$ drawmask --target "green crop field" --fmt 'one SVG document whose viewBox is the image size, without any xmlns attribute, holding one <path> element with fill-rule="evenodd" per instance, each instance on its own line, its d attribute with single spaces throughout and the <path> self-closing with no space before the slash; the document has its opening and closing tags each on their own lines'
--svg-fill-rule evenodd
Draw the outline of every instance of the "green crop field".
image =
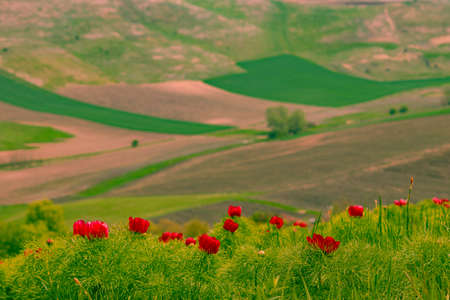
<svg viewBox="0 0 450 300">
<path fill-rule="evenodd" d="M 395 81 L 385 82 L 370 80 L 356 77 L 331 71 L 327 69 L 302 58 L 290 55 L 281 55 L 262 59 L 237 63 L 242 68 L 248 73 L 235 74 L 218 77 L 205 80 L 206 83 L 228 91 L 245 95 L 277 101 L 312 105 L 338 107 L 367 101 L 406 90 L 444 84 L 450 82 L 450 77 L 416 80 Z"/>
<path fill-rule="evenodd" d="M 24 82 L 7 74 L 7 75 L 0 73 L 0 101 L 4 102 L 30 110 L 61 115 L 83 119 L 111 126 L 135 130 L 151 132 L 175 134 L 200 134 L 230 128 L 225 126 L 219 126 L 165 119 L 149 116 L 136 114 L 89 104 L 58 95 Z"/>
<path fill-rule="evenodd" d="M 33 143 L 57 142 L 67 138 L 73 137 L 70 134 L 47 127 L 34 126 L 14 123 L 12 122 L 0 122 L 0 151 L 5 150 L 29 149 L 34 148 L 26 144 Z"/>
</svg>

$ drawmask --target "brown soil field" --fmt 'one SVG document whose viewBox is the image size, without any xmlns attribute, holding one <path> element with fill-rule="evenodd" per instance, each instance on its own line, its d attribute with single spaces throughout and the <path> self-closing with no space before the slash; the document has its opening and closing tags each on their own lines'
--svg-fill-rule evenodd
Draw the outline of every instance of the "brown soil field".
<svg viewBox="0 0 450 300">
<path fill-rule="evenodd" d="M 259 197 L 294 205 L 300 208 L 323 209 L 330 205 L 343 206 L 349 203 L 369 205 L 380 195 L 390 204 L 395 199 L 407 196 L 410 175 L 416 177 L 413 200 L 436 196 L 443 197 L 450 197 L 450 148 L 450 120 L 449 116 L 434 117 L 371 125 L 365 127 L 333 132 L 287 141 L 279 141 L 252 145 L 205 157 L 198 158 L 144 179 L 112 192 L 111 195 L 147 195 L 243 192 L 259 192 L 264 193 Z"/>
<path fill-rule="evenodd" d="M 32 146 L 39 147 L 35 149 L 8 151 L 0 151 L 0 164 L 22 161 L 60 157 L 86 153 L 103 151 L 130 146 L 132 140 L 137 139 L 142 143 L 149 143 L 167 139 L 169 135 L 156 134 L 122 129 L 73 118 L 31 111 L 0 102 L 0 121 L 9 121 L 40 126 L 48 126 L 74 135 L 75 136 L 58 143 L 40 143 Z"/>
<path fill-rule="evenodd" d="M 129 171 L 154 163 L 176 157 L 226 145 L 237 142 L 237 139 L 228 139 L 203 136 L 180 136 L 160 143 L 150 144 L 94 156 L 55 162 L 51 164 L 38 167 L 11 171 L 0 171 L 0 204 L 24 203 L 45 198 L 53 199 L 75 194 L 103 180 L 119 176 Z"/>
<path fill-rule="evenodd" d="M 350 108 L 341 109 L 281 103 L 253 98 L 228 92 L 208 85 L 200 81 L 172 81 L 160 83 L 137 85 L 118 84 L 114 85 L 92 86 L 69 85 L 57 91 L 62 94 L 83 101 L 107 107 L 165 118 L 214 124 L 232 125 L 242 127 L 256 127 L 260 128 L 265 126 L 265 110 L 270 107 L 281 105 L 285 106 L 292 110 L 301 108 L 305 113 L 308 121 L 317 122 L 330 117 L 358 111 L 356 109 Z"/>
</svg>

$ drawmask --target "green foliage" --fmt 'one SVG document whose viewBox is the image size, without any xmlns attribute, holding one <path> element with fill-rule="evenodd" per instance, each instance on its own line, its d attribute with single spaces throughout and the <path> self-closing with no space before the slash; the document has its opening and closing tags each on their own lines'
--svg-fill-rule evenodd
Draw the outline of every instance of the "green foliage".
<svg viewBox="0 0 450 300">
<path fill-rule="evenodd" d="M 304 112 L 299 110 L 294 111 L 289 115 L 288 109 L 282 106 L 276 107 L 271 107 L 266 110 L 266 118 L 268 126 L 272 130 L 269 136 L 273 138 L 286 137 L 289 133 L 294 135 L 299 133 L 305 129 L 307 125 L 305 118 Z"/>
<path fill-rule="evenodd" d="M 396 108 L 390 108 L 389 113 L 391 115 L 395 115 L 397 112 Z"/>
<path fill-rule="evenodd" d="M 131 146 L 134 148 L 138 147 L 139 143 L 139 141 L 135 139 L 135 140 L 132 141 Z"/>
<path fill-rule="evenodd" d="M 282 106 L 272 107 L 266 110 L 266 118 L 268 127 L 272 130 L 270 134 L 271 137 L 282 137 L 288 135 L 289 131 L 289 125 L 288 121 L 289 115 L 288 109 Z"/>
<path fill-rule="evenodd" d="M 152 224 L 150 227 L 150 231 L 155 234 L 158 235 L 164 232 L 183 232 L 183 226 L 174 221 L 164 218 L 157 223 Z"/>
<path fill-rule="evenodd" d="M 408 112 L 408 106 L 404 105 L 400 107 L 399 110 L 400 113 L 404 113 Z"/>
<path fill-rule="evenodd" d="M 191 237 L 196 237 L 200 235 L 209 231 L 209 227 L 208 223 L 205 222 L 198 219 L 193 219 L 184 224 L 184 232 L 186 236 Z"/>
<path fill-rule="evenodd" d="M 29 149 L 33 147 L 27 146 L 27 144 L 32 143 L 38 143 L 57 142 L 63 140 L 63 139 L 73 137 L 70 134 L 47 127 L 34 126 L 21 124 L 10 122 L 0 122 L 0 150 L 6 150 Z"/>
<path fill-rule="evenodd" d="M 445 106 L 450 106 L 450 87 L 447 87 L 444 91 L 442 101 L 442 105 Z"/>
<path fill-rule="evenodd" d="M 304 59 L 290 55 L 282 55 L 262 59 L 238 63 L 239 66 L 248 71 L 244 73 L 227 75 L 205 80 L 209 84 L 232 92 L 275 101 L 312 105 L 337 107 L 364 102 L 402 91 L 428 86 L 441 85 L 450 81 L 450 77 L 430 79 L 394 81 L 389 82 L 375 81 L 334 72 Z"/>
<path fill-rule="evenodd" d="M 63 210 L 61 206 L 53 204 L 52 200 L 41 200 L 29 204 L 26 219 L 26 224 L 37 224 L 41 222 L 44 223 L 49 231 L 60 232 L 64 230 L 64 219 Z"/>
<path fill-rule="evenodd" d="M 18 224 L 10 223 L 6 223 L 0 222 L 0 258 L 18 254 L 23 248 L 25 241 L 30 238 L 27 233 L 24 229 L 22 225 Z"/>
<path fill-rule="evenodd" d="M 252 214 L 251 219 L 256 223 L 266 223 L 270 220 L 271 216 L 272 215 L 267 212 L 263 211 L 256 211 L 256 212 Z"/>
<path fill-rule="evenodd" d="M 186 247 L 183 242 L 173 241 L 166 244 L 159 242 L 157 234 L 138 235 L 128 232 L 125 226 L 111 226 L 112 230 L 108 239 L 90 241 L 80 237 L 55 239 L 54 245 L 49 247 L 42 243 L 30 243 L 26 248 L 33 249 L 42 248 L 41 252 L 25 257 L 21 255 L 0 265 L 0 298 L 25 299 L 65 299 L 70 298 L 107 299 L 181 299 L 264 299 L 268 298 L 287 299 L 407 299 L 445 299 L 449 288 L 449 263 L 450 239 L 448 233 L 450 218 L 444 206 L 437 206 L 429 200 L 423 203 L 410 206 L 411 236 L 407 236 L 405 226 L 405 207 L 385 206 L 380 220 L 379 207 L 372 211 L 366 211 L 362 218 L 350 218 L 346 212 L 336 215 L 328 222 L 319 224 L 315 232 L 341 240 L 340 247 L 333 254 L 325 255 L 309 246 L 305 237 L 311 234 L 311 228 L 299 228 L 295 231 L 287 224 L 280 230 L 257 224 L 246 218 L 235 218 L 240 228 L 233 234 L 224 230 L 219 222 L 209 234 L 218 238 L 222 243 L 217 255 L 208 255 L 200 251 L 197 246 Z"/>
<path fill-rule="evenodd" d="M 83 119 L 111 126 L 135 130 L 163 133 L 178 134 L 198 134 L 216 131 L 225 129 L 230 127 L 212 125 L 165 119 L 122 111 L 94 105 L 78 101 L 62 96 L 53 93 L 24 82 L 10 75 L 5 75 L 0 72 L 0 79 L 1 101 L 30 110 L 67 116 Z"/>
</svg>

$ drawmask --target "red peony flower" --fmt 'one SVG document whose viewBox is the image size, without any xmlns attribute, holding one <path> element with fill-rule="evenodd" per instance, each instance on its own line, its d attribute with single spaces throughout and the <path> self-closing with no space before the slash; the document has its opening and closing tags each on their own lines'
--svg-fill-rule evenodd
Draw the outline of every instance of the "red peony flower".
<svg viewBox="0 0 450 300">
<path fill-rule="evenodd" d="M 97 221 L 88 222 L 89 230 L 88 238 L 107 238 L 109 235 L 109 230 L 107 224 L 101 221 L 95 220 Z"/>
<path fill-rule="evenodd" d="M 54 241 L 52 239 L 48 239 L 46 242 L 48 246 L 49 246 L 53 245 Z"/>
<path fill-rule="evenodd" d="M 304 228 L 308 227 L 307 226 L 307 223 L 301 221 L 297 221 L 292 225 L 294 226 L 298 226 Z"/>
<path fill-rule="evenodd" d="M 199 243 L 199 247 L 201 250 L 206 252 L 210 254 L 216 254 L 219 250 L 220 245 L 220 241 L 214 237 L 211 237 L 206 234 L 202 234 L 198 239 Z"/>
<path fill-rule="evenodd" d="M 348 208 L 348 212 L 351 217 L 361 217 L 363 216 L 363 212 L 364 210 L 363 206 L 355 205 L 356 206 L 351 206 Z"/>
<path fill-rule="evenodd" d="M 435 204 L 439 205 L 446 204 L 444 203 L 449 202 L 449 200 L 444 198 L 433 197 L 432 200 Z"/>
<path fill-rule="evenodd" d="M 240 217 L 242 212 L 242 208 L 239 206 L 234 206 L 230 205 L 228 209 L 228 213 L 230 217 L 234 217 L 235 216 Z"/>
<path fill-rule="evenodd" d="M 397 206 L 401 206 L 399 207 L 406 205 L 407 205 L 407 200 L 403 199 L 399 199 L 401 200 L 394 200 L 394 204 Z"/>
<path fill-rule="evenodd" d="M 185 241 L 186 246 L 194 245 L 196 244 L 196 240 L 194 238 L 190 237 L 188 237 Z"/>
<path fill-rule="evenodd" d="M 129 229 L 130 231 L 143 234 L 146 233 L 150 225 L 150 222 L 147 220 L 140 218 L 136 217 L 136 218 L 129 217 Z"/>
<path fill-rule="evenodd" d="M 169 241 L 170 239 L 171 241 L 171 233 L 169 232 L 164 232 L 159 239 L 159 241 L 161 241 L 165 243 Z"/>
<path fill-rule="evenodd" d="M 231 219 L 227 219 L 224 223 L 223 227 L 224 229 L 233 233 L 238 229 L 239 225 L 239 224 L 235 222 Z"/>
<path fill-rule="evenodd" d="M 282 218 L 281 218 L 277 216 L 273 216 L 270 220 L 269 223 L 276 226 L 279 230 L 283 225 L 284 223 Z"/>
<path fill-rule="evenodd" d="M 333 252 L 338 248 L 340 243 L 339 241 L 335 241 L 333 237 L 328 237 L 324 238 L 324 237 L 318 234 L 313 234 L 312 238 L 308 236 L 307 241 L 313 246 L 320 249 L 327 254 L 329 254 Z"/>
<path fill-rule="evenodd" d="M 87 222 L 87 223 L 83 220 L 77 220 L 73 225 L 73 234 L 75 235 L 79 235 L 83 237 L 87 237 L 88 239 L 95 238 L 107 238 L 109 235 L 109 230 L 107 224 L 101 221 L 97 221 Z"/>
</svg>

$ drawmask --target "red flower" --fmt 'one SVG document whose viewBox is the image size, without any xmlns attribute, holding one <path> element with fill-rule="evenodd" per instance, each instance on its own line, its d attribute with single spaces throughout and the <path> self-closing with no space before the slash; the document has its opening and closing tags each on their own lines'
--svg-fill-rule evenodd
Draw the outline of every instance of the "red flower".
<svg viewBox="0 0 450 300">
<path fill-rule="evenodd" d="M 351 206 L 348 208 L 348 212 L 351 217 L 361 217 L 363 216 L 363 212 L 364 210 L 363 206 L 355 205 L 356 206 Z"/>
<path fill-rule="evenodd" d="M 159 241 L 161 241 L 165 243 L 169 241 L 170 239 L 171 241 L 171 233 L 169 232 L 164 232 L 159 239 Z"/>
<path fill-rule="evenodd" d="M 320 249 L 324 252 L 328 254 L 332 253 L 333 252 L 338 248 L 340 243 L 339 241 L 335 241 L 333 237 L 328 237 L 324 238 L 324 237 L 318 234 L 313 234 L 313 238 L 309 237 L 308 235 L 307 240 L 312 246 L 313 246 Z"/>
<path fill-rule="evenodd" d="M 50 246 L 55 242 L 51 239 L 48 239 L 46 242 L 48 246 Z"/>
<path fill-rule="evenodd" d="M 196 240 L 194 238 L 190 237 L 188 237 L 185 241 L 186 246 L 193 245 L 197 244 L 196 243 Z"/>
<path fill-rule="evenodd" d="M 107 224 L 101 221 L 96 221 L 90 222 L 87 223 L 89 227 L 89 233 L 88 238 L 107 238 L 109 235 L 109 230 Z"/>
<path fill-rule="evenodd" d="M 201 250 L 206 252 L 210 254 L 216 254 L 219 250 L 220 245 L 220 241 L 214 237 L 211 237 L 206 234 L 202 234 L 198 239 L 199 243 L 199 247 Z"/>
<path fill-rule="evenodd" d="M 407 200 L 403 199 L 399 199 L 401 200 L 394 200 L 394 204 L 397 206 L 401 206 L 400 207 L 405 205 L 407 204 Z"/>
<path fill-rule="evenodd" d="M 273 216 L 270 220 L 269 223 L 273 225 L 277 225 L 276 226 L 279 230 L 283 225 L 284 224 L 283 219 L 277 216 Z"/>
<path fill-rule="evenodd" d="M 446 204 L 444 203 L 449 202 L 449 200 L 444 198 L 440 198 L 442 199 L 435 197 L 432 198 L 432 199 L 435 204 L 439 205 Z"/>
<path fill-rule="evenodd" d="M 239 225 L 239 224 L 235 222 L 231 219 L 227 219 L 224 223 L 223 227 L 224 229 L 233 233 L 238 229 Z"/>
<path fill-rule="evenodd" d="M 83 237 L 87 237 L 88 239 L 95 238 L 107 238 L 109 235 L 109 230 L 107 224 L 101 221 L 97 221 L 87 222 L 87 223 L 83 220 L 77 220 L 73 225 L 73 234 L 75 235 L 79 235 Z"/>
<path fill-rule="evenodd" d="M 297 221 L 292 225 L 294 226 L 298 226 L 304 228 L 308 227 L 307 226 L 307 223 L 301 221 Z"/>
<path fill-rule="evenodd" d="M 234 206 L 230 205 L 228 209 L 228 214 L 230 217 L 234 217 L 235 216 L 240 217 L 242 212 L 242 208 L 239 206 Z"/>
<path fill-rule="evenodd" d="M 444 203 L 444 207 L 446 208 L 450 208 L 450 204 L 446 203 Z"/>
<path fill-rule="evenodd" d="M 3 261 L 0 261 L 0 265 L 4 263 Z"/>
<path fill-rule="evenodd" d="M 164 232 L 159 239 L 159 241 L 161 241 L 165 243 L 171 240 L 183 240 L 183 235 L 182 233 L 170 232 Z"/>
<path fill-rule="evenodd" d="M 136 217 L 136 218 L 129 217 L 129 230 L 133 232 L 145 234 L 143 233 L 146 233 L 150 225 L 150 222 L 147 220 L 140 218 Z"/>
</svg>

